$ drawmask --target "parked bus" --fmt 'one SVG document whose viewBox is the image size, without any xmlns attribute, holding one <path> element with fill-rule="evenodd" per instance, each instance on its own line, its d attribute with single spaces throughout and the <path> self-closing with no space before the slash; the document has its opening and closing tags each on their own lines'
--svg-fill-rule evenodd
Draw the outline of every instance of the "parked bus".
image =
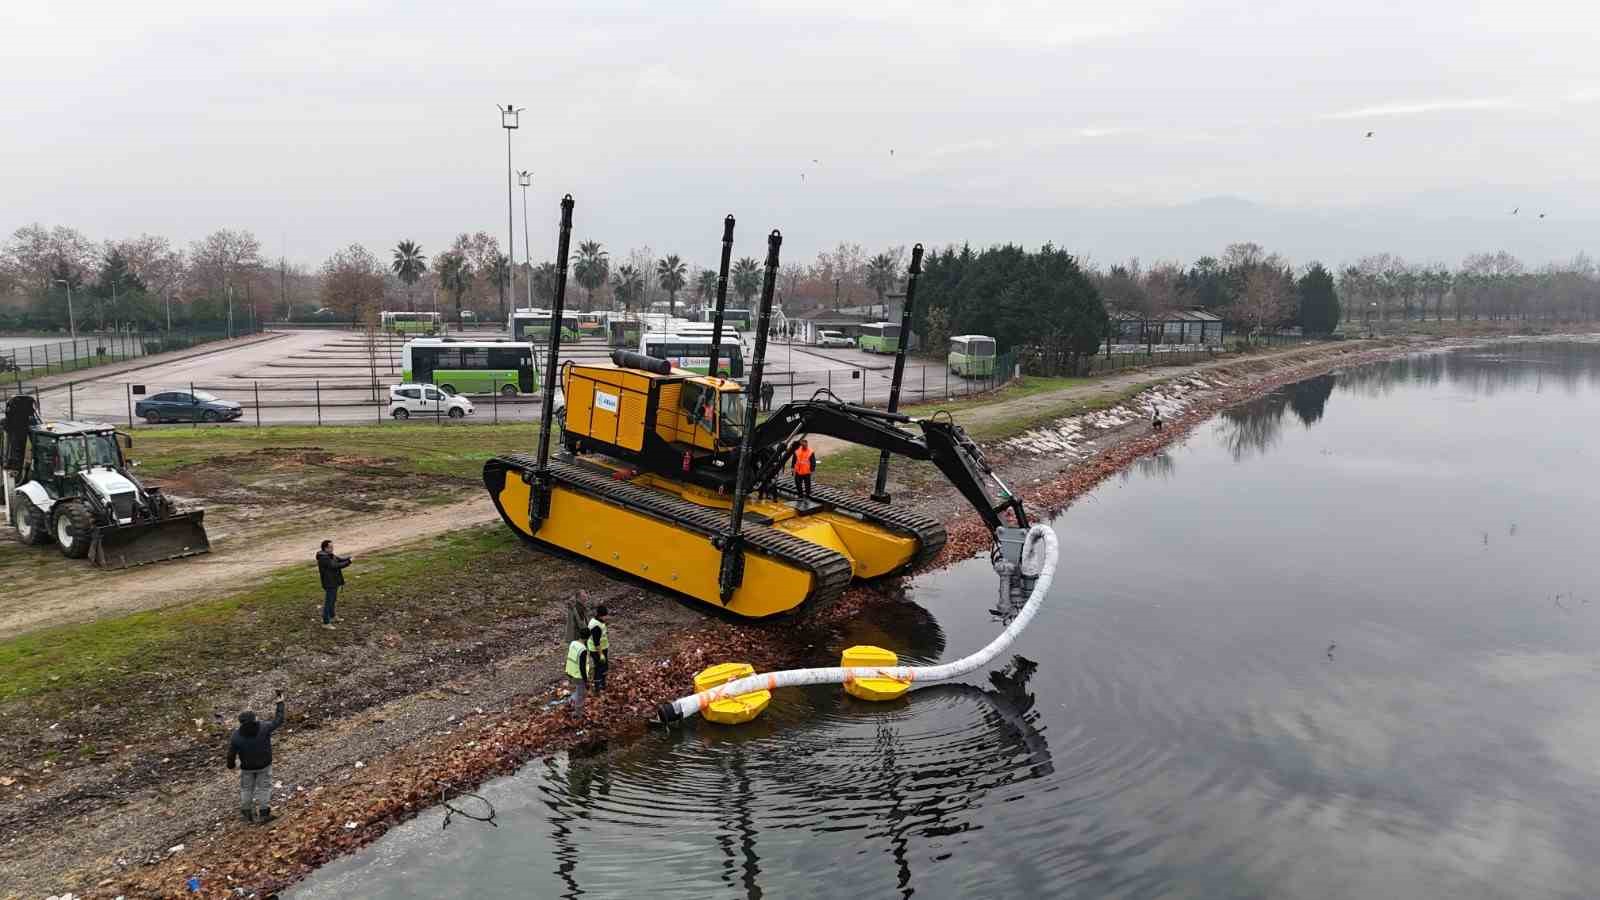
<svg viewBox="0 0 1600 900">
<path fill-rule="evenodd" d="M 605 321 L 606 333 L 608 346 L 615 348 L 624 348 L 631 349 L 640 346 L 640 340 L 643 329 L 642 324 L 637 318 L 626 317 L 621 314 L 608 314 Z"/>
<path fill-rule="evenodd" d="M 434 312 L 400 312 L 382 311 L 380 315 L 380 325 L 382 332 L 398 334 L 434 334 L 441 330 L 441 314 Z"/>
<path fill-rule="evenodd" d="M 994 337 L 973 334 L 955 336 L 951 338 L 947 360 L 950 373 L 963 377 L 987 377 L 993 375 L 996 358 L 996 345 Z"/>
<path fill-rule="evenodd" d="M 450 393 L 481 394 L 497 391 L 505 395 L 528 394 L 538 390 L 539 380 L 533 361 L 532 345 L 526 341 L 501 340 L 461 341 L 442 338 L 420 338 L 406 342 L 402 356 L 402 378 L 405 383 L 434 384 Z"/>
<path fill-rule="evenodd" d="M 862 325 L 857 344 L 860 350 L 873 353 L 887 353 L 892 354 L 898 352 L 899 346 L 900 327 L 898 323 L 880 322 Z"/>
<path fill-rule="evenodd" d="M 605 333 L 604 319 L 606 314 L 599 312 L 581 312 L 576 315 L 577 328 L 581 336 L 589 336 L 598 337 Z"/>
<path fill-rule="evenodd" d="M 513 339 L 521 341 L 532 340 L 548 340 L 551 315 L 551 310 L 535 309 L 517 309 L 511 315 L 509 326 Z M 561 337 L 562 341 L 577 341 L 580 335 L 579 322 L 576 314 L 563 314 Z"/>
<path fill-rule="evenodd" d="M 700 374 L 709 374 L 711 339 L 710 333 L 696 334 L 660 333 L 645 333 L 640 343 L 640 353 L 669 361 L 673 366 Z M 725 376 L 737 379 L 744 376 L 743 356 L 741 343 L 736 336 L 724 335 L 719 353 L 719 368 Z"/>
<path fill-rule="evenodd" d="M 724 309 L 724 322 L 725 326 L 732 324 L 747 329 L 755 319 L 752 309 L 746 308 L 739 308 L 729 307 Z M 706 307 L 701 316 L 702 320 L 707 323 L 715 322 L 715 309 L 714 304 Z"/>
</svg>

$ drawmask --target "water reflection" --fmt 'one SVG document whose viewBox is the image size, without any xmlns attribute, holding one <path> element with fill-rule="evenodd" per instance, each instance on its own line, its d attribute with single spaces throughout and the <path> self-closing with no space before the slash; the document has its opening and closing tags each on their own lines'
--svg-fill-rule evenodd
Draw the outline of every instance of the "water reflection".
<svg viewBox="0 0 1600 900">
<path fill-rule="evenodd" d="M 894 704 L 871 704 L 841 696 L 837 690 L 807 692 L 815 707 L 729 729 L 707 724 L 653 737 L 640 747 L 621 753 L 543 762 L 538 777 L 561 897 L 603 894 L 619 869 L 644 865 L 619 859 L 611 834 L 619 827 L 634 835 L 629 844 L 659 842 L 676 847 L 667 858 L 676 878 L 689 877 L 708 860 L 692 848 L 705 841 L 714 852 L 715 881 L 736 896 L 793 895 L 793 884 L 763 884 L 763 843 L 775 844 L 781 857 L 795 852 L 789 832 L 806 833 L 830 855 L 846 851 L 857 857 L 875 847 L 882 853 L 894 892 L 910 897 L 921 861 L 949 857 L 926 852 L 934 842 L 956 841 L 985 827 L 982 814 L 994 793 L 1053 775 L 1055 768 L 1029 686 L 1039 664 L 1018 655 L 988 675 L 989 688 L 964 683 L 921 686 Z M 513 833 L 521 823 L 514 813 L 504 818 Z"/>
<path fill-rule="evenodd" d="M 1504 391 L 1542 391 L 1550 387 L 1571 394 L 1600 386 L 1600 343 L 1534 342 L 1523 344 L 1497 344 L 1490 348 L 1416 354 L 1344 371 L 1341 384 L 1358 396 L 1384 396 L 1403 386 L 1452 386 L 1474 396 L 1492 397 Z"/>
<path fill-rule="evenodd" d="M 1330 373 L 1280 388 L 1264 396 L 1221 412 L 1217 420 L 1224 441 L 1234 461 L 1241 461 L 1255 454 L 1263 454 L 1275 444 L 1285 423 L 1285 414 L 1292 413 L 1307 429 L 1321 420 L 1338 379 L 1336 375 Z"/>
</svg>

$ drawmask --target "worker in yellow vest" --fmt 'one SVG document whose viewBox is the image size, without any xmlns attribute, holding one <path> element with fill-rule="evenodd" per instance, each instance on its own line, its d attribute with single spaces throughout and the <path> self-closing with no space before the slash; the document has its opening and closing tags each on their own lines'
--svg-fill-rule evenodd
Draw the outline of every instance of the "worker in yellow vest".
<svg viewBox="0 0 1600 900">
<path fill-rule="evenodd" d="M 588 648 L 594 661 L 593 678 L 594 689 L 596 693 L 603 691 L 609 666 L 609 643 L 605 619 L 608 613 L 607 607 L 602 603 L 596 609 L 593 616 L 589 621 L 587 627 L 592 636 L 598 631 L 598 636 L 592 637 Z"/>
<path fill-rule="evenodd" d="M 570 699 L 572 709 L 580 711 L 584 703 L 589 674 L 592 670 L 592 659 L 587 646 L 587 640 L 575 639 L 569 642 L 566 665 L 566 672 L 571 690 Z"/>
</svg>

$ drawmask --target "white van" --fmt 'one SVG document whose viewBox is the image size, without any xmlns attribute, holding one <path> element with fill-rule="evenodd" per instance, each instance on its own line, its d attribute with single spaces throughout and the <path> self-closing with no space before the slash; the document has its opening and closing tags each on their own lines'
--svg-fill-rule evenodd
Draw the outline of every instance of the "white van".
<svg viewBox="0 0 1600 900">
<path fill-rule="evenodd" d="M 815 345 L 819 347 L 855 347 L 854 343 L 849 337 L 838 331 L 828 330 L 818 330 Z"/>
</svg>

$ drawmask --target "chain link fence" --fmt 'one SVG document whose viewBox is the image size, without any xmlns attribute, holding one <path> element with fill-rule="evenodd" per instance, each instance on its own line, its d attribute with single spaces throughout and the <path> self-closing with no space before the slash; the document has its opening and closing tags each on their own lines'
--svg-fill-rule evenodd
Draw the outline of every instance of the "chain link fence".
<svg viewBox="0 0 1600 900">
<path fill-rule="evenodd" d="M 118 331 L 97 332 L 64 341 L 29 342 L 24 338 L 0 338 L 0 398 L 25 391 L 32 393 L 30 381 L 37 378 L 75 372 L 164 352 L 187 349 L 197 345 L 257 333 L 258 329 L 247 326 L 229 331 L 225 328 L 194 327 L 152 332 Z"/>
</svg>

